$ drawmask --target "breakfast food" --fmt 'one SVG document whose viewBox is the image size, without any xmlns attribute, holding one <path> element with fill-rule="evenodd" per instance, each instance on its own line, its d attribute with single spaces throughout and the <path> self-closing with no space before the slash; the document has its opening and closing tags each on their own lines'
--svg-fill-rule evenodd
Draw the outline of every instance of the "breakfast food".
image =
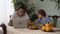
<svg viewBox="0 0 60 34">
<path fill-rule="evenodd" d="M 47 23 L 46 23 L 44 27 L 43 25 L 41 29 L 44 31 L 49 32 L 53 31 L 53 28 L 51 24 Z"/>
<path fill-rule="evenodd" d="M 36 25 L 29 25 L 29 27 L 28 28 L 32 30 L 38 29 L 38 26 Z"/>
</svg>

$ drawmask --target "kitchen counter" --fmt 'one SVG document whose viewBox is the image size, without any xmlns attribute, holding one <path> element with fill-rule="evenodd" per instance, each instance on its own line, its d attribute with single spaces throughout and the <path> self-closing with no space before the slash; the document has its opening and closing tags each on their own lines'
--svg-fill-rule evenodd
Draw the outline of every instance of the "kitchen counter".
<svg viewBox="0 0 60 34">
<path fill-rule="evenodd" d="M 60 28 L 54 28 L 54 32 L 46 32 L 39 30 L 31 30 L 27 28 L 14 28 L 9 26 L 7 27 L 8 33 L 6 34 L 60 34 Z"/>
</svg>

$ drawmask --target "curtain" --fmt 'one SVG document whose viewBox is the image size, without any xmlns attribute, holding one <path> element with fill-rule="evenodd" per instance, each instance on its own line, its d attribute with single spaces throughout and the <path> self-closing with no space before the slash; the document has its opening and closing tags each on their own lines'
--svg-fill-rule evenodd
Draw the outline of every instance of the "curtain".
<svg viewBox="0 0 60 34">
<path fill-rule="evenodd" d="M 9 21 L 10 18 L 8 17 L 14 13 L 14 7 L 12 1 L 13 0 L 0 0 L 0 24 L 4 23 L 5 24 L 7 25 Z"/>
</svg>

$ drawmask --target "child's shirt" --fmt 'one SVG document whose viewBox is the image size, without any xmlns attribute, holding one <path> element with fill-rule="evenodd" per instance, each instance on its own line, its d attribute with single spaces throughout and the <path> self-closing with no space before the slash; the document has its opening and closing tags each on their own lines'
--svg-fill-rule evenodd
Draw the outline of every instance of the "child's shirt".
<svg viewBox="0 0 60 34">
<path fill-rule="evenodd" d="M 38 22 L 43 24 L 44 26 L 47 22 L 51 22 L 51 19 L 48 17 L 46 17 L 43 21 L 40 17 L 38 20 Z"/>
</svg>

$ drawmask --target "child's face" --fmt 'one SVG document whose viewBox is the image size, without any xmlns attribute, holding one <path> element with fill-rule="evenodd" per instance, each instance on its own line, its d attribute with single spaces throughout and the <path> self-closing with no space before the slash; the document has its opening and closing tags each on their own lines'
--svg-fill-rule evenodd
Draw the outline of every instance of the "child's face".
<svg viewBox="0 0 60 34">
<path fill-rule="evenodd" d="M 42 18 L 42 15 L 40 14 L 36 15 L 39 17 L 37 18 Z"/>
<path fill-rule="evenodd" d="M 25 12 L 24 13 L 24 9 L 19 9 L 17 13 L 18 13 L 19 16 L 23 16 Z"/>
</svg>

